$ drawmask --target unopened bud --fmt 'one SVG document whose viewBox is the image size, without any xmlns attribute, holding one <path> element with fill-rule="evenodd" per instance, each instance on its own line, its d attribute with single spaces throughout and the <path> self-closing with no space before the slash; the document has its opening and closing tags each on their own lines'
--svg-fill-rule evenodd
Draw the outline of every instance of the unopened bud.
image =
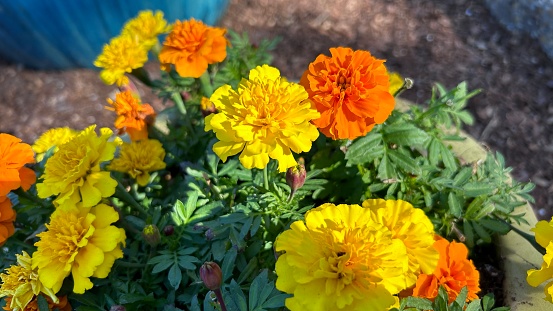
<svg viewBox="0 0 553 311">
<path fill-rule="evenodd" d="M 301 188 L 304 184 L 306 177 L 306 173 L 305 166 L 301 163 L 293 167 L 288 168 L 287 172 L 286 173 L 286 181 L 289 186 L 290 186 L 292 194 L 293 193 L 295 193 L 297 189 Z"/>
<path fill-rule="evenodd" d="M 216 113 L 217 111 L 215 105 L 206 97 L 202 97 L 200 105 L 200 109 L 202 114 L 204 118 L 211 114 Z"/>
<path fill-rule="evenodd" d="M 205 262 L 200 268 L 200 277 L 205 286 L 209 289 L 214 291 L 219 289 L 222 283 L 222 271 L 218 264 L 214 262 Z"/>
<path fill-rule="evenodd" d="M 144 239 L 149 245 L 153 247 L 157 246 L 160 242 L 161 238 L 159 230 L 156 225 L 150 224 L 143 228 L 142 235 Z"/>
<path fill-rule="evenodd" d="M 126 311 L 126 310 L 125 306 L 119 305 L 113 305 L 110 309 L 110 311 Z"/>
<path fill-rule="evenodd" d="M 174 231 L 174 226 L 172 225 L 168 225 L 164 227 L 163 232 L 165 236 L 169 236 L 173 235 Z"/>
</svg>

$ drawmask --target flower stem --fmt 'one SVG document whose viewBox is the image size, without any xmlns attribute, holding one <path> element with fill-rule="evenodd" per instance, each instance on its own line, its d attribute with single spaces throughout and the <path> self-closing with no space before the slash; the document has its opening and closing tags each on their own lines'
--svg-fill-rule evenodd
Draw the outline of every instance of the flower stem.
<svg viewBox="0 0 553 311">
<path fill-rule="evenodd" d="M 147 218 L 148 214 L 142 205 L 139 204 L 123 187 L 119 182 L 116 189 L 116 196 L 141 214 Z"/>
<path fill-rule="evenodd" d="M 173 92 L 171 95 L 171 97 L 181 114 L 186 115 L 187 113 L 184 103 L 183 98 L 182 100 L 181 94 L 177 92 Z"/>
<path fill-rule="evenodd" d="M 208 71 L 207 71 L 198 79 L 200 79 L 200 83 L 204 96 L 210 98 L 213 93 L 213 86 L 212 86 Z"/>
<path fill-rule="evenodd" d="M 224 301 L 221 290 L 219 289 L 215 290 L 214 289 L 215 296 L 216 294 L 217 299 L 220 304 L 221 308 L 222 311 L 227 311 L 226 306 L 224 302 Z"/>
<path fill-rule="evenodd" d="M 263 181 L 264 179 L 264 186 L 267 191 L 269 190 L 268 174 L 268 170 L 266 165 L 263 170 L 264 177 Z"/>
<path fill-rule="evenodd" d="M 535 249 L 543 255 L 547 254 L 546 253 L 546 249 L 536 242 L 535 236 L 534 236 L 523 231 L 513 226 L 512 224 L 505 222 L 506 223 L 510 226 L 511 230 L 515 231 L 517 233 L 523 238 L 529 242 Z"/>
</svg>

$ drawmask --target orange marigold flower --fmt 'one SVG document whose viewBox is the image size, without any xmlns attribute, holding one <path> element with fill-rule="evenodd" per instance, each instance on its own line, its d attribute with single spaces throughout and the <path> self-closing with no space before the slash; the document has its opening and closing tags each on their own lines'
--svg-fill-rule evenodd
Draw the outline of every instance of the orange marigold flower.
<svg viewBox="0 0 553 311">
<path fill-rule="evenodd" d="M 220 62 L 226 58 L 226 47 L 229 43 L 225 37 L 226 29 L 208 26 L 199 21 L 192 19 L 188 21 L 176 21 L 171 32 L 166 38 L 160 53 L 159 58 L 162 68 L 166 70 L 170 68 L 170 64 L 174 64 L 177 72 L 180 76 L 198 78 L 207 70 L 209 64 Z"/>
<path fill-rule="evenodd" d="M 71 311 L 72 307 L 68 301 L 67 296 L 63 296 L 59 297 L 59 303 L 54 303 L 50 297 L 44 296 L 48 304 L 48 310 Z M 39 311 L 38 304 L 38 299 L 36 295 L 27 305 L 23 311 Z M 5 297 L 6 305 L 3 310 L 11 311 L 10 304 L 12 300 L 12 297 Z"/>
<path fill-rule="evenodd" d="M 0 246 L 2 246 L 9 237 L 14 234 L 14 227 L 13 222 L 16 218 L 16 214 L 12 207 L 11 201 L 5 196 L 0 196 Z"/>
<path fill-rule="evenodd" d="M 367 51 L 360 50 L 354 51 L 349 48 L 339 47 L 330 49 L 331 57 L 321 54 L 309 66 L 300 79 L 300 84 L 304 86 L 316 108 L 321 114 L 320 118 L 312 121 L 326 136 L 335 139 L 353 139 L 366 134 L 377 124 L 383 123 L 391 113 L 395 104 L 394 99 L 389 90 L 389 76 L 384 65 L 384 60 L 376 59 Z"/>
<path fill-rule="evenodd" d="M 468 259 L 468 250 L 465 245 L 454 241 L 450 242 L 441 237 L 437 237 L 434 246 L 439 252 L 439 258 L 438 265 L 432 275 L 420 274 L 413 290 L 413 296 L 427 298 L 433 300 L 438 294 L 438 290 L 440 286 L 444 286 L 448 293 L 450 303 L 455 300 L 462 288 L 466 286 L 468 290 L 467 302 L 478 298 L 478 292 L 480 291 L 479 282 L 479 273 L 476 269 L 472 261 Z"/>
<path fill-rule="evenodd" d="M 149 104 L 141 103 L 139 99 L 133 96 L 133 94 L 129 89 L 116 94 L 116 98 L 115 101 L 108 98 L 107 101 L 112 107 L 107 106 L 106 109 L 113 111 L 115 111 L 118 116 L 115 122 L 115 127 L 119 130 L 119 134 L 128 133 L 132 141 L 143 140 L 148 138 L 148 125 L 152 124 L 156 115 L 154 109 Z"/>
<path fill-rule="evenodd" d="M 10 191 L 21 187 L 25 190 L 29 189 L 31 185 L 35 183 L 36 177 L 35 172 L 24 165 L 30 163 L 35 163 L 33 150 L 30 145 L 21 142 L 21 139 L 11 135 L 3 133 L 0 133 L 0 196 L 6 196 Z"/>
</svg>

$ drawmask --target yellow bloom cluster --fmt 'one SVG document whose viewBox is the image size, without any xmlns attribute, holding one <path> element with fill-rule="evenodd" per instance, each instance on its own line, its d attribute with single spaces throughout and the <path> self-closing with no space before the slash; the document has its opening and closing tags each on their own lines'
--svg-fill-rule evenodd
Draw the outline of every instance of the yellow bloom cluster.
<svg viewBox="0 0 553 311">
<path fill-rule="evenodd" d="M 527 273 L 527 282 L 532 286 L 536 287 L 548 280 L 552 280 L 547 283 L 544 289 L 546 300 L 553 302 L 553 277 L 553 218 L 549 222 L 542 220 L 536 224 L 535 228 L 531 229 L 535 234 L 536 242 L 546 250 L 546 254 L 544 254 L 542 266 L 538 269 L 530 269 Z"/>
<path fill-rule="evenodd" d="M 104 69 L 100 72 L 100 78 L 108 85 L 116 84 L 120 86 L 128 84 L 128 78 L 124 73 L 131 73 L 134 69 L 141 68 L 148 61 L 148 52 L 158 41 L 157 36 L 162 33 L 167 32 L 170 28 L 167 23 L 163 18 L 163 13 L 157 11 L 154 15 L 151 11 L 142 11 L 136 18 L 126 23 L 120 36 L 112 38 L 109 44 L 105 45 L 102 52 L 94 62 L 94 66 Z"/>
<path fill-rule="evenodd" d="M 167 166 L 164 162 L 165 152 L 161 144 L 158 140 L 148 139 L 129 143 L 123 143 L 119 156 L 111 162 L 107 168 L 110 170 L 123 172 L 129 174 L 141 186 L 147 186 L 150 176 L 150 172 L 163 169 Z"/>
<path fill-rule="evenodd" d="M 32 146 L 33 151 L 36 153 L 36 161 L 41 162 L 46 152 L 53 148 L 53 153 L 59 150 L 58 146 L 65 143 L 75 136 L 79 132 L 74 130 L 67 127 L 63 127 L 59 128 L 54 128 L 49 130 L 45 132 L 36 140 Z"/>
<path fill-rule="evenodd" d="M 252 69 L 249 74 L 249 79 L 242 79 L 237 90 L 233 90 L 230 85 L 225 85 L 217 89 L 210 99 L 214 104 L 218 112 L 207 116 L 205 120 L 205 131 L 214 130 L 219 141 L 213 147 L 213 151 L 225 162 L 228 157 L 240 153 L 240 162 L 247 168 L 265 168 L 271 158 L 278 160 L 280 172 L 284 172 L 287 168 L 298 165 L 291 151 L 298 153 L 310 151 L 312 142 L 320 135 L 317 129 L 310 121 L 319 117 L 319 113 L 312 108 L 307 93 L 301 85 L 289 82 L 280 76 L 279 70 L 266 64 Z"/>
<path fill-rule="evenodd" d="M 126 236 L 124 230 L 111 225 L 119 219 L 119 214 L 111 206 L 100 204 L 90 208 L 86 208 L 79 204 L 75 208 L 57 209 L 51 216 L 50 223 L 46 225 L 47 231 L 37 234 L 40 240 L 34 244 L 38 247 L 33 256 L 33 268 L 38 268 L 38 276 L 42 284 L 56 292 L 60 289 L 65 278 L 71 273 L 74 284 L 73 292 L 82 293 L 93 286 L 90 277 L 103 278 L 107 277 L 115 260 L 124 256 L 120 245 L 125 243 Z"/>
<path fill-rule="evenodd" d="M 435 233 L 431 229 L 426 227 L 429 221 L 424 214 L 416 211 L 407 202 L 399 201 L 369 200 L 363 203 L 364 207 L 357 205 L 343 205 L 324 204 L 307 212 L 304 221 L 296 221 L 285 231 L 279 235 L 275 243 L 276 252 L 284 252 L 278 259 L 276 265 L 277 280 L 275 285 L 280 290 L 294 295 L 286 301 L 286 307 L 293 310 L 386 310 L 396 301 L 393 295 L 416 283 L 411 274 L 415 268 L 434 269 L 437 263 L 437 252 L 426 245 Z M 400 221 L 395 217 L 408 216 Z M 422 263 L 427 259 L 431 261 Z"/>
<path fill-rule="evenodd" d="M 43 182 L 36 185 L 39 197 L 47 198 L 53 195 L 58 195 L 54 202 L 58 206 L 72 206 L 81 201 L 84 207 L 91 207 L 99 203 L 102 198 L 108 197 L 114 194 L 117 183 L 111 176 L 109 172 L 101 171 L 100 163 L 113 159 L 118 142 L 107 142 L 114 132 L 107 128 L 101 128 L 101 134 L 98 138 L 94 124 L 81 132 L 68 142 L 62 145 L 59 149 L 47 162 L 42 176 Z"/>
</svg>

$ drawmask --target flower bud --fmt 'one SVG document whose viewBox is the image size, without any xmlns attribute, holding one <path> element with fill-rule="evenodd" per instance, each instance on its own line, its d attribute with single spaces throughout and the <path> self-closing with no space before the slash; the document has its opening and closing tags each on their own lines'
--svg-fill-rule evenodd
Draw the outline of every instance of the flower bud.
<svg viewBox="0 0 553 311">
<path fill-rule="evenodd" d="M 149 245 L 153 247 L 157 246 L 160 242 L 161 238 L 159 230 L 156 225 L 150 224 L 143 228 L 142 235 L 144 239 Z"/>
<path fill-rule="evenodd" d="M 113 305 L 110 309 L 110 311 L 126 311 L 126 310 L 125 306 L 119 305 Z"/>
<path fill-rule="evenodd" d="M 200 105 L 200 109 L 202 114 L 204 118 L 209 115 L 217 112 L 215 105 L 206 97 L 202 97 Z"/>
<path fill-rule="evenodd" d="M 303 185 L 305 181 L 306 177 L 306 173 L 305 166 L 301 163 L 293 167 L 288 168 L 288 169 L 286 173 L 286 181 L 289 186 L 290 186 L 292 194 L 293 193 L 295 193 L 297 189 L 301 188 Z"/>
<path fill-rule="evenodd" d="M 168 225 L 164 227 L 163 232 L 165 236 L 169 236 L 173 235 L 174 231 L 174 226 L 172 225 Z"/>
<path fill-rule="evenodd" d="M 222 273 L 221 269 L 217 263 L 213 262 L 205 262 L 200 268 L 200 277 L 205 286 L 209 289 L 214 291 L 219 289 L 222 283 Z"/>
</svg>

